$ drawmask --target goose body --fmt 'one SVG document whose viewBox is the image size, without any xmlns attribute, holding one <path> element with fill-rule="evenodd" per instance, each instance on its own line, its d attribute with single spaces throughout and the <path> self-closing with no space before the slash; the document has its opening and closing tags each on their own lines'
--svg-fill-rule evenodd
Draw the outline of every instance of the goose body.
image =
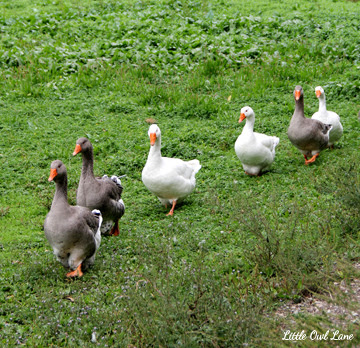
<svg viewBox="0 0 360 348">
<path fill-rule="evenodd" d="M 314 119 L 306 118 L 304 115 L 304 107 L 303 90 L 301 86 L 296 86 L 294 91 L 295 105 L 295 110 L 289 125 L 287 134 L 289 139 L 294 146 L 298 148 L 305 158 L 305 165 L 314 162 L 319 155 L 320 151 L 328 146 L 329 138 L 329 133 L 333 126 Z M 310 155 L 311 159 L 307 160 Z"/>
<path fill-rule="evenodd" d="M 93 148 L 91 142 L 86 138 L 79 138 L 76 143 L 76 146 L 73 155 L 80 153 L 82 154 L 82 169 L 77 194 L 77 204 L 92 209 L 97 209 L 101 211 L 104 221 L 104 226 L 101 230 L 102 234 L 119 235 L 118 221 L 123 215 L 125 211 L 125 206 L 121 196 L 123 188 L 120 179 L 116 176 L 112 176 L 110 179 L 106 174 L 102 177 L 95 177 L 93 170 Z"/>
<path fill-rule="evenodd" d="M 65 268 L 69 268 L 72 270 L 66 275 L 69 277 L 82 276 L 83 272 L 94 263 L 96 250 L 98 249 L 101 241 L 101 235 L 100 228 L 102 221 L 102 217 L 100 211 L 96 210 L 92 211 L 84 207 L 69 205 L 67 198 L 67 174 L 65 166 L 60 160 L 52 161 L 49 181 L 55 180 L 56 185 L 56 189 L 51 208 L 44 222 L 44 229 L 46 238 L 51 246 L 56 257 Z"/>
<path fill-rule="evenodd" d="M 275 136 L 270 136 L 260 133 L 254 132 L 255 115 L 253 109 L 248 106 L 241 108 L 241 114 L 239 122 L 242 122 L 246 117 L 246 123 L 241 133 L 235 143 L 235 151 L 242 164 L 243 168 L 248 175 L 258 175 L 263 171 L 268 170 L 273 162 L 275 157 L 275 148 L 279 142 L 279 138 Z"/>
<path fill-rule="evenodd" d="M 343 133 L 343 128 L 338 114 L 332 111 L 328 111 L 326 108 L 326 103 L 325 92 L 321 86 L 316 86 L 315 91 L 316 95 L 319 100 L 319 110 L 313 114 L 312 119 L 320 121 L 326 124 L 331 124 L 332 128 L 329 134 L 329 139 L 328 146 L 333 147 L 335 142 L 339 141 Z"/>
<path fill-rule="evenodd" d="M 160 129 L 156 124 L 152 124 L 149 129 L 148 134 L 150 138 L 150 149 L 147 161 L 142 172 L 142 180 L 147 189 L 156 195 L 163 205 L 171 204 L 172 207 L 168 215 L 173 215 L 174 209 L 177 202 L 180 201 L 187 196 L 194 190 L 196 183 L 195 175 L 200 170 L 201 166 L 198 160 L 185 161 L 175 158 L 161 157 L 161 134 Z"/>
</svg>

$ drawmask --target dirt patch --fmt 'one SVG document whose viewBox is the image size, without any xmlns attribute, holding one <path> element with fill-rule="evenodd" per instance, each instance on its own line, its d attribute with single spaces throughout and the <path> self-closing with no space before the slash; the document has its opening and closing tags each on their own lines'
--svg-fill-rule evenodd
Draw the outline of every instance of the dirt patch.
<svg viewBox="0 0 360 348">
<path fill-rule="evenodd" d="M 327 296 L 318 295 L 316 294 L 306 298 L 302 302 L 297 304 L 289 302 L 284 304 L 278 308 L 275 314 L 279 317 L 286 319 L 291 324 L 296 324 L 295 317 L 300 314 L 306 314 L 322 316 L 326 318 L 332 328 L 343 329 L 347 328 L 351 324 L 360 325 L 360 279 L 354 278 L 348 285 L 345 281 L 333 283 L 333 295 Z M 360 271 L 360 263 L 353 266 Z"/>
</svg>

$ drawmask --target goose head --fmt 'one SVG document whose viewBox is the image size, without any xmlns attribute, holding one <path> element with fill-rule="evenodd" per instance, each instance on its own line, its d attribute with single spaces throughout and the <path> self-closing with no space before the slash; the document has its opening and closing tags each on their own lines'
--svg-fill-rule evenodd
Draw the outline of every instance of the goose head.
<svg viewBox="0 0 360 348">
<path fill-rule="evenodd" d="M 161 136 L 161 132 L 160 129 L 156 124 L 152 124 L 149 128 L 148 133 L 149 139 L 150 137 L 150 145 L 153 146 L 157 140 L 158 138 L 159 140 Z"/>
<path fill-rule="evenodd" d="M 54 180 L 56 182 L 63 180 L 66 176 L 67 174 L 66 168 L 62 161 L 58 160 L 56 160 L 52 162 L 50 168 L 50 175 L 48 179 L 49 182 Z"/>
<path fill-rule="evenodd" d="M 239 123 L 243 121 L 246 118 L 251 118 L 255 116 L 252 108 L 248 106 L 246 106 L 241 109 L 240 117 L 239 122 Z"/>
<path fill-rule="evenodd" d="M 296 101 L 298 101 L 303 98 L 303 91 L 302 87 L 298 85 L 298 86 L 295 87 L 294 92 L 294 97 Z"/>
<path fill-rule="evenodd" d="M 84 152 L 82 153 L 92 150 L 92 146 L 90 141 L 86 138 L 84 137 L 77 139 L 75 149 L 73 153 L 73 156 L 77 155 L 80 152 Z"/>
<path fill-rule="evenodd" d="M 321 86 L 317 86 L 315 89 L 315 93 L 317 98 L 319 98 L 324 95 L 324 91 L 322 87 Z"/>
</svg>

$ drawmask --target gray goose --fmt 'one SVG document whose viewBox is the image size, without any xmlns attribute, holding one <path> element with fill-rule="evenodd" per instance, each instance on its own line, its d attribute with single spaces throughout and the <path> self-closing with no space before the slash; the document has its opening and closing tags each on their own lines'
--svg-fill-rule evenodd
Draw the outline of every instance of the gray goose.
<svg viewBox="0 0 360 348">
<path fill-rule="evenodd" d="M 68 277 L 81 277 L 88 267 L 94 264 L 96 250 L 98 249 L 101 241 L 101 235 L 100 228 L 102 221 L 102 217 L 99 210 L 95 210 L 91 211 L 84 207 L 69 205 L 67 197 L 67 173 L 65 165 L 59 160 L 56 160 L 51 163 L 50 175 L 48 180 L 56 182 L 56 189 L 50 210 L 44 222 L 44 227 L 45 235 L 57 258 L 64 267 L 72 270 L 65 275 Z"/>
<path fill-rule="evenodd" d="M 294 146 L 297 147 L 304 156 L 306 165 L 315 161 L 319 155 L 320 151 L 328 146 L 329 137 L 329 133 L 332 128 L 331 124 L 325 124 L 318 120 L 306 118 L 304 115 L 304 101 L 303 90 L 301 86 L 296 86 L 294 91 L 295 105 L 295 110 L 289 125 L 287 133 L 289 139 Z M 308 156 L 313 156 L 309 159 L 308 161 Z"/>
<path fill-rule="evenodd" d="M 81 152 L 82 156 L 82 169 L 77 194 L 77 204 L 92 209 L 98 209 L 101 211 L 104 221 L 104 226 L 101 230 L 102 234 L 108 234 L 118 236 L 119 232 L 118 222 L 125 212 L 125 206 L 121 196 L 123 188 L 120 180 L 117 176 L 113 176 L 110 178 L 106 175 L 100 178 L 94 176 L 93 167 L 93 148 L 91 142 L 86 138 L 82 137 L 77 140 L 75 149 L 73 153 L 74 156 Z M 114 224 L 110 231 L 108 227 L 109 223 Z"/>
</svg>

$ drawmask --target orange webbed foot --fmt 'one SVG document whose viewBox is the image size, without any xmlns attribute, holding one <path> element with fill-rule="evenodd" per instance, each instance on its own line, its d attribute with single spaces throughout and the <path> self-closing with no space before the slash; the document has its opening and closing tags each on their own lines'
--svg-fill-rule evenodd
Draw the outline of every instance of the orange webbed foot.
<svg viewBox="0 0 360 348">
<path fill-rule="evenodd" d="M 172 207 L 168 214 L 165 216 L 173 216 L 174 211 L 176 204 L 177 201 L 175 199 L 172 204 Z"/>
<path fill-rule="evenodd" d="M 110 235 L 117 236 L 120 234 L 118 225 L 118 221 L 116 221 L 114 226 L 113 227 L 110 232 Z"/>
<path fill-rule="evenodd" d="M 81 277 L 83 276 L 83 272 L 81 270 L 81 264 L 79 264 L 79 266 L 73 271 L 67 273 L 66 276 L 66 277 L 70 277 L 72 278 L 77 277 Z"/>
<path fill-rule="evenodd" d="M 305 163 L 307 166 L 310 162 L 311 163 L 315 162 L 316 159 L 319 155 L 319 153 L 315 154 L 314 157 L 313 155 L 311 159 L 307 160 L 306 158 Z"/>
</svg>

